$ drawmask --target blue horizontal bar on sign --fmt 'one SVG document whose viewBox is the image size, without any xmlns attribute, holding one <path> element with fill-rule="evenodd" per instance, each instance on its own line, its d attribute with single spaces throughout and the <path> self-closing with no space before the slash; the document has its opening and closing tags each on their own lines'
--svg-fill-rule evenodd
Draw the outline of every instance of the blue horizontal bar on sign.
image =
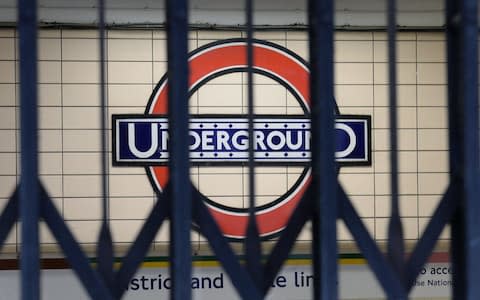
<svg viewBox="0 0 480 300">
<path fill-rule="evenodd" d="M 113 164 L 118 165 L 164 165 L 168 164 L 169 152 L 168 118 L 162 116 L 150 117 L 143 115 L 114 115 L 113 120 Z M 240 117 L 207 116 L 209 117 L 194 117 L 190 119 L 189 142 L 191 164 L 231 164 L 248 162 L 248 119 Z M 310 119 L 303 116 L 296 117 L 257 117 L 254 121 L 254 141 L 255 161 L 261 163 L 284 164 L 308 164 L 311 159 L 311 140 Z M 336 137 L 336 160 L 341 163 L 370 164 L 370 116 L 341 116 L 336 119 L 335 127 Z"/>
</svg>

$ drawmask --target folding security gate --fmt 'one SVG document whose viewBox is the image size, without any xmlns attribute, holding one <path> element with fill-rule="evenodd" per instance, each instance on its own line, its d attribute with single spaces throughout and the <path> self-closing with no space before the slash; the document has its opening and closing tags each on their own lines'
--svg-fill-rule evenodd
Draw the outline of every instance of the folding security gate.
<svg viewBox="0 0 480 300">
<path fill-rule="evenodd" d="M 105 51 L 104 0 L 99 1 L 99 20 L 102 99 L 102 156 L 104 213 L 97 254 L 98 262 L 96 270 L 92 267 L 38 179 L 37 98 L 37 4 L 35 0 L 18 0 L 18 29 L 20 40 L 21 152 L 21 182 L 11 197 L 0 218 L 0 245 L 4 240 L 16 221 L 22 221 L 21 275 L 23 299 L 39 299 L 39 247 L 38 226 L 40 218 L 44 220 L 57 240 L 69 262 L 90 296 L 95 299 L 117 299 L 122 297 L 130 280 L 137 270 L 162 223 L 167 218 L 171 220 L 170 269 L 173 284 L 171 294 L 172 299 L 191 299 L 191 291 L 188 287 L 191 279 L 190 228 L 193 221 L 205 237 L 242 299 L 260 299 L 264 297 L 288 255 L 301 229 L 308 220 L 313 220 L 313 241 L 312 246 L 314 277 L 313 299 L 337 299 L 337 263 L 336 220 L 344 221 L 389 299 L 406 299 L 445 225 L 451 224 L 451 256 L 454 272 L 454 299 L 480 299 L 480 285 L 475 282 L 480 276 L 480 221 L 479 178 L 477 0 L 446 0 L 446 31 L 447 35 L 450 174 L 449 186 L 412 254 L 406 258 L 398 202 L 397 124 L 396 109 L 396 5 L 394 0 L 388 0 L 388 25 L 391 170 L 391 214 L 389 222 L 387 255 L 383 254 L 368 232 L 337 179 L 333 143 L 321 143 L 334 138 L 333 66 L 334 0 L 309 0 L 308 7 L 311 76 L 310 80 L 312 139 L 312 166 L 313 181 L 267 259 L 263 262 L 257 225 L 254 215 L 255 201 L 253 139 L 249 142 L 250 215 L 245 243 L 245 266 L 241 264 L 204 204 L 202 196 L 190 183 L 188 157 L 188 73 L 187 50 L 188 17 L 187 0 L 167 0 L 168 74 L 169 79 L 170 181 L 165 191 L 158 195 L 158 200 L 117 271 L 113 269 L 113 249 L 106 211 L 106 172 Z M 253 114 L 252 77 L 253 63 L 252 38 L 252 0 L 246 0 L 248 65 L 249 135 L 253 134 Z"/>
</svg>

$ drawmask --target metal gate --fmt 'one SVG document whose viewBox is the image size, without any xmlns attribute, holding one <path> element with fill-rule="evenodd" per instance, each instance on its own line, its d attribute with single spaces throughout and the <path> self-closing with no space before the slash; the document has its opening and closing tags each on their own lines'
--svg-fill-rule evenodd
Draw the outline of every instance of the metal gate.
<svg viewBox="0 0 480 300">
<path fill-rule="evenodd" d="M 244 299 L 260 299 L 264 297 L 288 255 L 301 229 L 308 220 L 313 220 L 313 239 L 312 248 L 314 276 L 313 299 L 337 299 L 337 263 L 336 220 L 344 221 L 389 299 L 406 299 L 445 225 L 451 224 L 451 256 L 454 272 L 454 299 L 479 299 L 480 285 L 475 283 L 480 277 L 480 223 L 479 180 L 477 0 L 446 0 L 448 80 L 450 183 L 424 233 L 410 256 L 405 255 L 398 200 L 398 182 L 396 90 L 396 0 L 388 0 L 388 26 L 391 169 L 391 213 L 388 232 L 388 252 L 383 254 L 369 233 L 337 179 L 333 144 L 321 141 L 332 140 L 334 131 L 333 66 L 334 0 L 308 0 L 309 39 L 311 75 L 310 92 L 312 103 L 312 163 L 313 182 L 291 217 L 287 227 L 266 260 L 262 261 L 261 245 L 254 213 L 255 201 L 253 139 L 249 142 L 250 215 L 245 243 L 245 265 L 241 264 L 204 204 L 202 197 L 191 185 L 189 178 L 188 147 L 188 69 L 187 56 L 188 0 L 167 0 L 168 74 L 170 82 L 169 105 L 170 138 L 170 182 L 164 193 L 158 195 L 158 200 L 118 269 L 113 269 L 113 246 L 106 211 L 106 175 L 105 48 L 104 0 L 99 0 L 99 21 L 102 99 L 102 156 L 104 213 L 97 254 L 98 262 L 96 270 L 92 267 L 38 179 L 37 100 L 37 4 L 35 0 L 18 0 L 18 27 L 20 43 L 21 133 L 21 182 L 11 197 L 0 218 L 0 245 L 4 240 L 16 221 L 22 221 L 21 276 L 23 299 L 39 299 L 39 220 L 44 220 L 57 240 L 69 262 L 92 299 L 117 299 L 122 297 L 130 280 L 138 268 L 163 221 L 169 218 L 171 222 L 170 267 L 172 280 L 171 299 L 190 299 L 192 295 L 188 288 L 191 278 L 190 225 L 194 222 L 205 237 L 230 278 L 238 293 Z M 252 0 L 246 0 L 249 119 L 249 135 L 253 134 L 252 51 Z"/>
</svg>

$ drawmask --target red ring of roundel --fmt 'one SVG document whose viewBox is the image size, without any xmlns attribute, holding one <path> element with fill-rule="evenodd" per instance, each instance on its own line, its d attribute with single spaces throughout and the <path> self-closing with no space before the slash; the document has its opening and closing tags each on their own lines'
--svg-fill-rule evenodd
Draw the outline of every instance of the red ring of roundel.
<svg viewBox="0 0 480 300">
<path fill-rule="evenodd" d="M 308 85 L 309 81 L 309 72 L 304 63 L 271 43 L 262 43 L 256 40 L 253 44 L 254 62 L 254 68 L 271 73 L 282 79 L 294 89 L 300 97 L 306 107 L 310 108 L 310 102 Z M 221 43 L 217 42 L 190 56 L 189 61 L 190 75 L 188 88 L 192 89 L 206 77 L 218 72 L 236 68 L 243 68 L 247 66 L 245 41 L 227 41 Z M 307 187 L 311 180 L 309 172 L 295 190 L 284 200 L 272 207 L 257 212 L 256 216 L 260 235 L 265 237 L 280 232 L 286 225 L 297 204 L 305 192 Z M 244 238 L 246 226 L 248 219 L 248 213 L 240 212 L 234 212 L 208 205 L 211 213 L 225 236 L 236 239 Z M 167 92 L 168 85 L 166 79 L 155 92 L 146 114 L 167 114 L 168 97 Z M 148 170 L 157 188 L 160 192 L 168 180 L 168 166 L 150 166 Z"/>
</svg>

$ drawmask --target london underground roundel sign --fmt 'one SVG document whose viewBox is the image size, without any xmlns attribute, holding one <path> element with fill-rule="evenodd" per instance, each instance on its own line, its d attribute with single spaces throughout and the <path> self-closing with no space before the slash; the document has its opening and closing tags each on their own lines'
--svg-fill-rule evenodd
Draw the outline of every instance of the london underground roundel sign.
<svg viewBox="0 0 480 300">
<path fill-rule="evenodd" d="M 296 99 L 303 112 L 303 115 L 256 115 L 254 121 L 254 159 L 258 164 L 275 166 L 288 165 L 299 165 L 304 167 L 294 184 L 282 195 L 266 204 L 256 207 L 256 214 L 260 235 L 267 238 L 278 233 L 283 229 L 310 182 L 310 170 L 308 166 L 310 161 L 309 74 L 307 65 L 298 55 L 280 46 L 266 41 L 254 40 L 253 44 L 254 60 L 254 72 L 266 76 L 284 86 Z M 151 96 L 144 115 L 113 115 L 113 165 L 144 165 L 156 190 L 161 193 L 168 181 L 168 98 L 167 94 L 168 79 L 165 75 L 160 81 Z M 190 160 L 192 165 L 241 165 L 248 162 L 248 121 L 246 115 L 192 115 L 190 119 Z M 247 71 L 246 49 L 247 45 L 245 39 L 231 39 L 216 42 L 206 45 L 192 52 L 189 58 L 189 87 L 190 95 L 213 79 L 231 73 Z M 370 118 L 366 116 L 338 116 L 336 120 L 336 160 L 342 164 L 370 164 Z M 207 206 L 225 236 L 235 239 L 244 238 L 248 217 L 247 209 L 230 207 L 206 197 Z"/>
</svg>

